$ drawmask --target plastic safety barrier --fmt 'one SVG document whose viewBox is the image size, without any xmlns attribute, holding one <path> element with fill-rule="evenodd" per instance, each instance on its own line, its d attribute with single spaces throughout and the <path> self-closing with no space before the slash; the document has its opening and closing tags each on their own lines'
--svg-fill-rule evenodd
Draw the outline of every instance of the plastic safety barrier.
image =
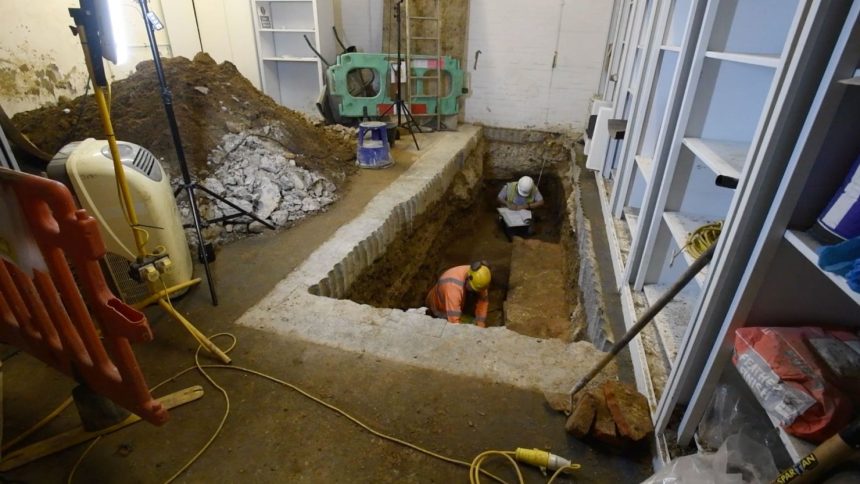
<svg viewBox="0 0 860 484">
<path fill-rule="evenodd" d="M 129 343 L 151 341 L 153 335 L 144 315 L 116 298 L 106 285 L 99 263 L 106 250 L 95 220 L 84 211 L 76 209 L 71 193 L 61 182 L 0 168 L 0 340 L 20 348 L 153 424 L 160 425 L 168 420 L 168 411 L 152 397 Z"/>
</svg>

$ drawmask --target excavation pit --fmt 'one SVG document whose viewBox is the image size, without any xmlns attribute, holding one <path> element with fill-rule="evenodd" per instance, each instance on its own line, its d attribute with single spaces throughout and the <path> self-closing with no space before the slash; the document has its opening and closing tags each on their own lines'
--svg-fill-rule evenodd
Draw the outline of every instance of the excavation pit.
<svg viewBox="0 0 860 484">
<path fill-rule="evenodd" d="M 565 392 L 604 354 L 586 341 L 572 341 L 571 335 L 529 334 L 527 330 L 514 331 L 512 325 L 483 328 L 464 324 L 454 324 L 419 313 L 403 311 L 408 304 L 398 296 L 380 307 L 347 299 L 374 278 L 390 286 L 410 290 L 423 299 L 439 268 L 459 257 L 474 257 L 462 248 L 434 259 L 426 257 L 441 230 L 415 230 L 425 219 L 444 227 L 450 215 L 466 220 L 469 207 L 486 203 L 499 187 L 494 181 L 481 188 L 487 142 L 480 127 L 461 124 L 458 131 L 419 135 L 420 153 L 409 146 L 395 150 L 395 155 L 416 160 L 390 185 L 375 195 L 356 218 L 341 227 L 297 268 L 287 275 L 268 295 L 238 319 L 237 323 L 321 344 L 446 373 L 489 380 L 518 387 L 551 392 Z M 555 259 L 541 256 L 536 259 L 550 263 L 558 277 L 545 286 L 562 290 L 566 328 L 571 328 L 569 313 L 582 312 L 571 295 L 569 283 L 578 272 L 578 261 L 561 250 Z M 416 254 L 408 271 L 396 271 L 397 265 L 388 265 L 388 279 L 372 272 L 383 267 L 385 258 L 394 253 L 391 248 L 415 246 Z M 575 248 L 565 210 L 558 210 L 558 243 L 537 239 L 519 244 L 546 244 Z M 553 204 L 568 203 L 564 178 L 549 178 L 560 185 L 557 196 L 552 194 L 554 182 L 542 181 Z M 510 277 L 502 313 L 512 313 L 511 304 L 520 289 Z M 487 230 L 502 238 L 494 217 L 480 217 Z M 511 275 L 517 275 L 515 244 L 504 243 L 511 248 Z M 443 199 L 451 211 L 439 217 Z M 412 281 L 419 272 L 426 275 L 426 282 Z M 486 206 L 474 213 L 491 215 Z M 611 377 L 615 371 L 614 364 L 604 376 Z M 413 236 L 409 246 L 398 242 Z M 425 263 L 437 266 L 420 271 Z M 543 287 L 526 283 L 522 287 Z"/>
<path fill-rule="evenodd" d="M 463 184 L 455 183 L 428 211 L 399 233 L 385 254 L 360 274 L 345 297 L 361 304 L 407 310 L 425 307 L 425 297 L 440 274 L 449 268 L 479 260 L 487 261 L 493 275 L 489 293 L 488 326 L 507 326 L 512 330 L 530 336 L 571 340 L 573 332 L 570 317 L 569 302 L 575 298 L 562 237 L 566 217 L 565 190 L 558 175 L 534 173 L 546 204 L 533 211 L 534 234 L 526 240 L 516 236 L 512 239 L 504 233 L 497 211 L 497 194 L 508 180 L 485 180 L 476 184 L 471 192 L 463 193 Z"/>
</svg>

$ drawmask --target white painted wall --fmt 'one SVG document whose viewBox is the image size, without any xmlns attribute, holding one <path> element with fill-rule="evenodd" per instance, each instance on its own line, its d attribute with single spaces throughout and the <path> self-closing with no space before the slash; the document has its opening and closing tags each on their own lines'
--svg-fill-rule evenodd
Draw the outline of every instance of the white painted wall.
<svg viewBox="0 0 860 484">
<path fill-rule="evenodd" d="M 362 52 L 377 53 L 382 51 L 383 15 L 383 0 L 333 0 L 335 21 L 342 40 L 346 46 L 354 45 Z"/>
<path fill-rule="evenodd" d="M 197 0 L 192 4 L 192 0 L 162 0 L 165 13 L 165 23 L 174 55 L 191 58 L 201 50 L 201 38 L 203 50 L 217 62 L 229 61 L 259 89 L 261 82 L 253 29 L 252 4 L 251 0 Z M 197 24 L 200 28 L 198 37 Z M 194 7 L 197 15 L 195 20 Z"/>
<path fill-rule="evenodd" d="M 471 76 L 471 91 L 465 105 L 465 120 L 494 126 L 556 130 L 582 130 L 590 99 L 597 90 L 612 6 L 610 1 L 566 0 L 471 0 L 467 68 Z M 78 5 L 75 0 L 36 2 L 29 0 L 1 0 L 0 17 L 5 28 L 0 31 L 0 101 L 10 114 L 56 101 L 59 96 L 75 96 L 83 93 L 86 77 L 79 42 L 69 32 L 68 7 Z M 163 56 L 180 55 L 191 57 L 201 50 L 196 26 L 199 22 L 204 49 L 217 61 L 230 61 L 259 88 L 260 80 L 255 48 L 250 0 L 196 0 L 197 18 L 195 22 L 191 0 L 151 0 L 151 7 L 163 20 L 168 29 L 159 33 L 160 48 Z M 379 52 L 382 48 L 382 0 L 334 0 L 335 22 L 343 34 L 344 42 L 368 52 Z M 131 61 L 112 70 L 116 79 L 125 77 L 138 61 L 150 56 L 136 0 L 122 0 L 129 32 Z M 473 72 L 474 51 L 482 50 L 477 70 Z M 555 50 L 559 53 L 553 70 L 552 63 Z"/>
<path fill-rule="evenodd" d="M 613 2 L 580 0 L 471 0 L 467 68 L 471 75 L 470 93 L 466 100 L 465 121 L 503 127 L 553 130 L 583 130 L 589 102 L 597 92 Z M 472 69 L 476 50 L 482 50 L 476 71 Z M 557 50 L 558 55 L 553 69 L 553 57 Z"/>
<path fill-rule="evenodd" d="M 87 82 L 87 78 L 82 49 L 78 39 L 70 33 L 69 26 L 73 23 L 67 8 L 79 6 L 79 2 L 74 0 L 34 1 L 30 0 L 1 0 L 0 5 L 0 17 L 3 27 L 0 31 L 0 102 L 9 115 L 55 102 L 62 96 L 74 97 L 83 93 Z M 141 15 L 136 1 L 124 0 L 122 10 L 126 27 L 129 52 L 129 61 L 117 67 L 107 63 L 109 75 L 114 79 L 123 79 L 139 61 L 151 58 Z M 159 33 L 157 39 L 164 56 L 171 55 L 166 35 Z M 152 0 L 150 8 L 157 13 L 161 13 L 160 0 Z"/>
</svg>

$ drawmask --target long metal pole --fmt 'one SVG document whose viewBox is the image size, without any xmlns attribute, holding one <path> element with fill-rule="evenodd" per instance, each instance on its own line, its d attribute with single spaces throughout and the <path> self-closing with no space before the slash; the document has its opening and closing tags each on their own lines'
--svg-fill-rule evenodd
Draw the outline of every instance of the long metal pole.
<svg viewBox="0 0 860 484">
<path fill-rule="evenodd" d="M 189 200 L 194 228 L 198 241 L 198 252 L 199 258 L 203 264 L 211 299 L 213 305 L 218 306 L 218 300 L 214 285 L 201 227 L 201 218 L 194 194 L 194 187 L 188 167 L 173 107 L 172 93 L 167 85 L 153 28 L 147 16 L 149 12 L 147 0 L 139 0 L 146 30 L 161 91 L 162 98 L 183 181 L 183 187 Z"/>
<path fill-rule="evenodd" d="M 651 306 L 645 312 L 620 340 L 615 343 L 603 359 L 596 365 L 578 382 L 572 388 L 569 392 L 572 406 L 574 396 L 580 391 L 612 361 L 622 349 L 626 347 L 632 339 L 638 335 L 670 301 L 711 261 L 717 244 L 713 243 L 704 253 L 693 262 L 676 282 Z"/>
</svg>

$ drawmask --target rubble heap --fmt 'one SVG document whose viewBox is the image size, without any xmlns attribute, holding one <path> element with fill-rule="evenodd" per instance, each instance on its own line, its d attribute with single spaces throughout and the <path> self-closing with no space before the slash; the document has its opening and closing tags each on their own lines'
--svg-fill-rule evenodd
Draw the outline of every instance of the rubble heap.
<svg viewBox="0 0 860 484">
<path fill-rule="evenodd" d="M 181 57 L 163 59 L 165 76 L 173 95 L 174 108 L 186 156 L 193 174 L 201 180 L 218 169 L 217 165 L 208 163 L 210 153 L 217 148 L 225 134 L 274 126 L 280 128 L 272 135 L 278 137 L 275 141 L 294 154 L 297 165 L 321 173 L 338 185 L 357 169 L 354 164 L 356 137 L 347 130 L 321 126 L 302 114 L 279 105 L 270 97 L 260 91 L 229 62 L 217 63 L 206 53 L 198 53 L 193 60 Z M 175 151 L 162 105 L 161 93 L 152 61 L 145 61 L 138 64 L 130 77 L 112 83 L 111 110 L 113 124 L 118 139 L 138 144 L 148 149 L 165 162 L 165 168 L 175 177 L 178 173 Z M 104 139 L 101 120 L 91 93 L 74 99 L 59 98 L 57 104 L 18 114 L 13 117 L 14 124 L 39 147 L 46 152 L 55 153 L 67 143 L 89 137 Z"/>
<path fill-rule="evenodd" d="M 208 163 L 215 170 L 200 184 L 241 208 L 278 227 L 285 227 L 309 215 L 322 211 L 336 199 L 336 185 L 326 177 L 296 165 L 296 155 L 274 140 L 282 138 L 278 131 L 284 128 L 275 124 L 259 129 L 225 134 L 217 148 L 210 153 Z M 232 240 L 248 233 L 258 233 L 264 230 L 263 224 L 241 217 L 220 225 L 211 225 L 203 231 L 207 239 L 217 244 Z M 235 210 L 222 202 L 211 199 L 199 191 L 197 200 L 204 218 L 210 219 L 232 214 Z M 184 219 L 190 220 L 190 208 L 186 198 L 180 197 L 179 207 Z M 189 232 L 188 239 L 191 244 L 196 243 L 196 236 Z"/>
<path fill-rule="evenodd" d="M 199 53 L 191 60 L 180 57 L 163 59 L 166 78 L 173 94 L 174 106 L 185 153 L 193 177 L 214 192 L 229 197 L 232 202 L 279 227 L 284 227 L 306 216 L 323 210 L 336 199 L 335 191 L 357 169 L 354 163 L 356 148 L 357 130 L 340 126 L 324 126 L 305 115 L 281 106 L 257 89 L 229 62 L 218 64 L 205 53 Z M 140 62 L 130 77 L 112 83 L 112 120 L 118 139 L 138 144 L 154 153 L 161 161 L 176 185 L 180 180 L 175 150 L 162 105 L 161 93 L 152 61 Z M 38 147 L 53 154 L 69 142 L 89 137 L 104 138 L 101 121 L 94 99 L 89 95 L 70 100 L 61 98 L 56 105 L 17 114 L 12 120 Z M 235 239 L 244 234 L 262 231 L 263 225 L 236 218 L 235 223 L 211 225 L 203 230 L 207 240 L 217 243 Z M 205 219 L 233 213 L 231 208 L 217 204 L 198 191 L 197 196 Z M 179 206 L 186 223 L 190 222 L 190 209 L 186 197 L 179 196 Z M 196 244 L 196 235 L 188 237 L 189 243 Z"/>
</svg>

